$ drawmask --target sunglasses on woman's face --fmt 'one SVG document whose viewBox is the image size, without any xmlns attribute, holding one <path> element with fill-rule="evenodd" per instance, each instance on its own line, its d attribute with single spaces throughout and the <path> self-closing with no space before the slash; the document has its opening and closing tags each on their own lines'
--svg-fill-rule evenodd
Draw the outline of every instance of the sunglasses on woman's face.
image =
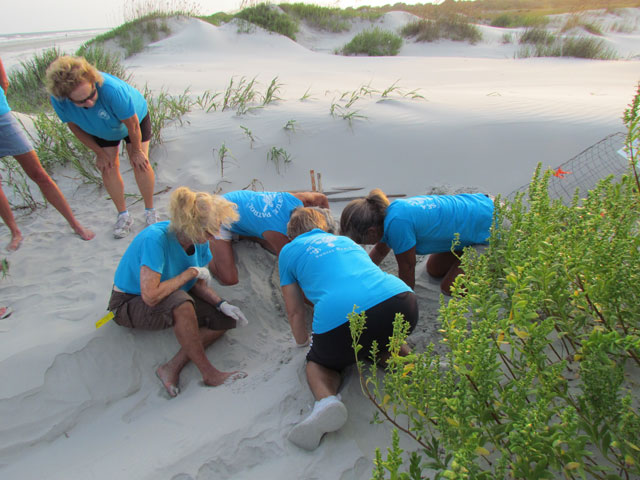
<svg viewBox="0 0 640 480">
<path fill-rule="evenodd" d="M 81 105 L 85 103 L 90 100 L 94 99 L 97 93 L 97 89 L 94 84 L 94 86 L 90 94 L 85 98 L 81 100 L 76 100 L 69 97 L 70 101 L 77 105 Z"/>
</svg>

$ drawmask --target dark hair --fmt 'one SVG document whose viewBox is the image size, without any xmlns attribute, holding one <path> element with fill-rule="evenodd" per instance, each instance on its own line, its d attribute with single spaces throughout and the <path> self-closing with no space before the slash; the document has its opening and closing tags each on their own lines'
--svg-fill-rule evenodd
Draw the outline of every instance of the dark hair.
<svg viewBox="0 0 640 480">
<path fill-rule="evenodd" d="M 340 224 L 340 234 L 347 236 L 357 243 L 361 244 L 365 243 L 367 234 L 370 227 L 376 227 L 383 232 L 386 210 L 390 202 L 384 193 L 379 189 L 374 189 L 369 193 L 367 197 L 354 200 L 349 203 L 344 209 L 341 215 Z"/>
</svg>

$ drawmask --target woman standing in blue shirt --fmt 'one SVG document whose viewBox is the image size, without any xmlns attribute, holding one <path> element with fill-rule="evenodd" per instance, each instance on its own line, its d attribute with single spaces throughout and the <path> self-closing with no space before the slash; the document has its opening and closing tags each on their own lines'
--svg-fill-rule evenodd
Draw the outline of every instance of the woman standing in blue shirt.
<svg viewBox="0 0 640 480">
<path fill-rule="evenodd" d="M 397 313 L 402 313 L 413 331 L 418 319 L 418 308 L 416 296 L 406 284 L 397 278 L 384 272 L 372 262 L 364 249 L 348 238 L 327 233 L 326 218 L 318 211 L 311 208 L 300 208 L 293 212 L 288 227 L 288 235 L 293 240 L 282 248 L 279 258 L 280 281 L 290 325 L 296 344 L 301 347 L 311 344 L 307 357 L 306 373 L 308 382 L 316 401 L 313 411 L 307 418 L 292 429 L 288 437 L 293 443 L 307 450 L 315 449 L 325 433 L 337 430 L 343 426 L 347 418 L 347 409 L 337 396 L 341 380 L 341 370 L 354 363 L 355 359 L 347 315 L 354 310 L 366 313 L 366 327 L 360 339 L 364 352 L 369 352 L 375 339 L 383 353 L 393 331 L 393 322 Z M 310 339 L 306 324 L 305 296 L 314 306 L 312 335 Z M 409 353 L 405 346 L 404 353 Z"/>
<path fill-rule="evenodd" d="M 490 236 L 494 207 L 492 198 L 484 194 L 428 195 L 395 200 L 392 204 L 381 190 L 373 189 L 367 197 L 351 201 L 343 210 L 340 223 L 341 234 L 346 235 L 359 244 L 375 244 L 369 256 L 378 265 L 392 249 L 396 257 L 400 278 L 413 288 L 415 284 L 415 274 L 416 254 L 423 255 L 430 254 L 427 264 L 427 271 L 432 277 L 441 278 L 441 291 L 449 296 L 452 283 L 461 272 L 459 257 L 464 246 L 486 244 Z M 450 250 L 457 233 L 460 239 L 456 256 Z"/>
<path fill-rule="evenodd" d="M 141 93 L 130 85 L 114 76 L 99 71 L 82 57 L 61 56 L 50 64 L 46 73 L 46 84 L 51 97 L 51 103 L 58 116 L 81 142 L 96 154 L 97 166 L 101 172 L 104 184 L 118 211 L 118 216 L 114 229 L 114 238 L 122 238 L 129 234 L 133 219 L 126 208 L 123 179 L 120 173 L 118 148 L 124 138 L 136 181 L 145 204 L 145 221 L 147 225 L 155 223 L 157 218 L 153 205 L 153 195 L 155 176 L 148 159 L 149 143 L 151 136 L 151 125 L 146 101 Z"/>
</svg>

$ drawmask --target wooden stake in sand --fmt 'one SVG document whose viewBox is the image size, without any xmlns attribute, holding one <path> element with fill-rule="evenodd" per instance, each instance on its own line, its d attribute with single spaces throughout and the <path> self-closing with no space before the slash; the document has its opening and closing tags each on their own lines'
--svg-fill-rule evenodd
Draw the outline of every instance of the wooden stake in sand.
<svg viewBox="0 0 640 480">
<path fill-rule="evenodd" d="M 316 192 L 315 170 L 314 172 L 313 168 L 312 170 L 310 170 L 311 183 L 312 191 Z"/>
</svg>

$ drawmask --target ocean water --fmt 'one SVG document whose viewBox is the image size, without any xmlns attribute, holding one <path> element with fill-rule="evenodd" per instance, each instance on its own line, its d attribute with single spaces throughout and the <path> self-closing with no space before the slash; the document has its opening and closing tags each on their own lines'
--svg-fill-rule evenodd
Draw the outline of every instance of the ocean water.
<svg viewBox="0 0 640 480">
<path fill-rule="evenodd" d="M 31 59 L 33 55 L 49 48 L 57 47 L 65 53 L 72 54 L 85 42 L 108 30 L 109 29 L 93 29 L 89 30 L 56 31 L 48 32 L 34 32 L 10 34 L 0 34 L 0 57 L 6 70 L 10 71 L 20 65 L 20 63 Z"/>
</svg>

